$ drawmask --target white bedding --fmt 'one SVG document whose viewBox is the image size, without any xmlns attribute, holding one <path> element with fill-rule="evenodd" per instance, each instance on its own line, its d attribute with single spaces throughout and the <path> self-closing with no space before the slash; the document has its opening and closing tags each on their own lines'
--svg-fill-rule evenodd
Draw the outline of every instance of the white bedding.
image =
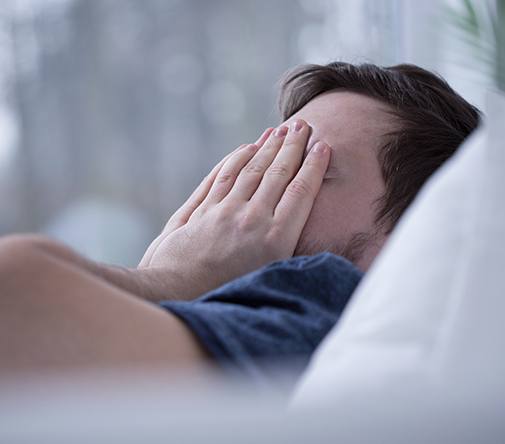
<svg viewBox="0 0 505 444">
<path fill-rule="evenodd" d="M 290 410 L 286 413 L 277 399 L 260 397 L 252 391 L 236 386 L 206 390 L 196 383 L 182 387 L 166 374 L 154 378 L 149 374 L 118 378 L 116 373 L 99 383 L 95 375 L 72 375 L 67 380 L 21 380 L 14 384 L 0 386 L 0 443 L 173 443 L 290 443 L 469 443 L 505 443 L 505 353 L 505 124 L 505 99 L 492 94 L 488 100 L 488 122 L 425 187 L 355 296 L 341 323 L 331 332 L 318 351 L 297 392 Z"/>
<path fill-rule="evenodd" d="M 505 250 L 505 98 L 498 94 L 490 93 L 487 99 L 487 122 L 461 147 L 456 155 L 430 180 L 400 223 L 386 247 L 358 289 L 342 320 L 328 336 L 318 350 L 295 396 L 294 405 L 342 404 L 376 391 L 386 401 L 391 390 L 409 392 L 421 388 L 427 397 L 452 386 L 454 390 L 497 391 L 505 398 Z"/>
</svg>

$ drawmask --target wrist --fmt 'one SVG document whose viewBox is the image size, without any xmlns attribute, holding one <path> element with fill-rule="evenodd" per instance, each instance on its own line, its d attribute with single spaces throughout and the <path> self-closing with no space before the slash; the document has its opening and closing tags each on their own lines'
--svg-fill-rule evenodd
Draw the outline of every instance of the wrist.
<svg viewBox="0 0 505 444">
<path fill-rule="evenodd" d="M 95 264 L 95 273 L 104 280 L 134 295 L 147 300 L 156 301 L 159 292 L 149 275 L 143 269 L 134 269 L 120 266 L 116 266 L 105 264 Z"/>
<path fill-rule="evenodd" d="M 188 294 L 188 290 L 184 285 L 186 281 L 177 271 L 166 266 L 162 267 L 146 267 L 134 268 L 103 266 L 101 271 L 104 279 L 130 292 L 143 299 L 153 302 L 157 302 L 168 299 L 175 299 L 179 300 L 192 298 Z"/>
<path fill-rule="evenodd" d="M 209 290 L 200 280 L 194 270 L 190 274 L 188 268 L 181 266 L 164 264 L 163 266 L 138 268 L 133 270 L 129 270 L 135 280 L 137 285 L 142 293 L 143 298 L 156 302 L 163 300 L 192 300 Z"/>
</svg>

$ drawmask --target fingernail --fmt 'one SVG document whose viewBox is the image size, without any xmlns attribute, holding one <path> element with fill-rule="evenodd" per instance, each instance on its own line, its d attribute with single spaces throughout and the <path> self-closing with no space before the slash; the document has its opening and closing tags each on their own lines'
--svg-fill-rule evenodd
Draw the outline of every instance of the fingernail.
<svg viewBox="0 0 505 444">
<path fill-rule="evenodd" d="M 274 133 L 276 137 L 283 137 L 287 134 L 288 130 L 289 129 L 285 126 L 280 126 L 282 127 L 277 128 Z"/>
<path fill-rule="evenodd" d="M 264 142 L 273 130 L 273 128 L 267 128 L 257 140 L 255 143 L 258 144 L 262 142 L 262 141 Z"/>
<path fill-rule="evenodd" d="M 302 129 L 304 125 L 302 120 L 297 120 L 293 122 L 291 126 L 292 130 L 296 132 L 300 132 Z"/>
<path fill-rule="evenodd" d="M 314 148 L 310 151 L 313 152 L 315 154 L 324 154 L 327 150 L 329 148 L 327 144 L 321 141 L 318 141 L 314 146 Z"/>
</svg>

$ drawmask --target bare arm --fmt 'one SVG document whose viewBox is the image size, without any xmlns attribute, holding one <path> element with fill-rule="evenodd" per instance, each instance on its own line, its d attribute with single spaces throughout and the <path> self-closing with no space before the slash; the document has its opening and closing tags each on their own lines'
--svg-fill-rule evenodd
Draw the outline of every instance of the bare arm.
<svg viewBox="0 0 505 444">
<path fill-rule="evenodd" d="M 176 287 L 170 290 L 171 284 L 182 278 L 174 274 L 167 266 L 163 270 L 163 282 L 156 282 L 161 279 L 161 274 L 152 272 L 150 268 L 136 269 L 94 262 L 82 256 L 63 244 L 44 236 L 28 234 L 29 235 L 12 235 L 6 238 L 11 246 L 16 246 L 21 249 L 39 252 L 49 259 L 70 265 L 76 269 L 115 286 L 120 289 L 145 300 L 156 301 L 164 299 L 177 299 Z"/>
<path fill-rule="evenodd" d="M 140 265 L 139 271 L 148 271 L 153 279 L 163 284 L 163 271 L 166 267 L 171 272 L 171 287 L 180 299 L 190 299 L 275 260 L 287 259 L 292 256 L 319 189 L 330 158 L 330 149 L 324 142 L 316 143 L 301 164 L 310 133 L 310 127 L 302 120 L 294 121 L 289 129 L 282 126 L 272 133 L 267 131 L 265 140 L 259 145 L 247 145 L 236 151 L 200 185 L 193 195 L 170 220 L 165 229 L 149 248 Z"/>
<path fill-rule="evenodd" d="M 192 299 L 226 282 L 275 260 L 291 257 L 318 191 L 329 160 L 329 148 L 323 143 L 321 151 L 314 150 L 306 158 L 302 167 L 300 166 L 310 132 L 309 125 L 299 120 L 297 128 L 280 127 L 274 134 L 269 128 L 254 145 L 243 145 L 221 161 L 202 182 L 185 204 L 172 216 L 159 237 L 150 245 L 137 270 L 94 263 L 78 256 L 64 246 L 41 240 L 38 245 L 47 252 L 69 261 L 115 286 L 147 300 L 158 301 L 165 299 Z"/>
<path fill-rule="evenodd" d="M 47 257 L 71 265 L 76 269 L 83 271 L 120 289 L 145 300 L 156 302 L 166 299 L 180 299 L 182 294 L 188 294 L 187 285 L 190 277 L 188 273 L 173 266 L 174 262 L 170 263 L 166 262 L 162 267 L 150 267 L 150 262 L 160 243 L 170 234 L 186 222 L 208 194 L 218 174 L 225 163 L 230 157 L 246 145 L 242 145 L 215 166 L 185 203 L 173 216 L 168 222 L 159 236 L 148 248 L 137 269 L 130 268 L 94 262 L 85 258 L 63 244 L 44 236 L 30 234 L 26 235 L 11 235 L 8 239 L 10 245 L 25 250 L 42 253 Z M 263 146 L 272 132 L 272 128 L 267 128 L 255 144 L 259 149 Z"/>
<path fill-rule="evenodd" d="M 274 136 L 260 149 L 243 149 L 233 153 L 216 173 L 215 180 L 204 183 L 203 190 L 173 217 L 173 231 L 168 230 L 154 243 L 145 266 L 139 269 L 130 270 L 98 264 L 83 258 L 60 244 L 38 237 L 14 236 L 0 239 L 0 373 L 52 368 L 164 366 L 200 369 L 209 362 L 208 356 L 188 327 L 173 315 L 139 298 L 167 298 L 171 294 L 187 298 L 273 260 L 291 256 L 320 186 L 329 161 L 329 148 L 323 144 L 320 150 L 313 149 L 300 167 L 308 136 L 307 126 L 301 131 L 294 131 L 286 137 Z"/>
<path fill-rule="evenodd" d="M 177 317 L 113 285 L 85 270 L 91 263 L 66 250 L 60 248 L 39 238 L 17 236 L 0 238 L 0 377 L 10 376 L 19 371 L 30 371 L 94 367 L 149 368 L 175 368 L 180 367 L 198 369 L 205 367 L 210 363 L 207 355 L 189 329 Z M 43 250 L 47 247 L 51 250 L 50 254 Z"/>
</svg>

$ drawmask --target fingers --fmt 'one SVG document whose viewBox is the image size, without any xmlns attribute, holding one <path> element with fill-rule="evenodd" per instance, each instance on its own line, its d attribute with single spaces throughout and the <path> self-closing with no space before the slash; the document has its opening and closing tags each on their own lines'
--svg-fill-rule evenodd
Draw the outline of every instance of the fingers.
<svg viewBox="0 0 505 444">
<path fill-rule="evenodd" d="M 241 145 L 222 159 L 202 181 L 186 201 L 170 218 L 163 231 L 172 231 L 185 224 L 191 215 L 207 196 L 217 175 L 227 160 L 236 152 L 246 145 Z"/>
<path fill-rule="evenodd" d="M 213 183 L 209 192 L 202 205 L 206 205 L 218 203 L 225 197 L 226 197 L 234 185 L 238 175 L 247 163 L 251 160 L 258 150 L 257 146 L 253 144 L 249 144 L 244 146 L 244 147 L 232 155 L 225 163 L 217 175 Z"/>
<path fill-rule="evenodd" d="M 202 181 L 199 185 L 193 192 L 184 204 L 175 212 L 166 225 L 163 231 L 172 231 L 185 224 L 193 212 L 200 206 L 207 196 L 219 172 L 225 163 L 232 155 L 246 146 L 246 144 L 242 144 L 237 148 L 222 159 Z M 256 146 L 261 147 L 266 141 L 273 130 L 273 128 L 267 128 L 259 138 L 255 144 Z"/>
<path fill-rule="evenodd" d="M 319 191 L 324 176 L 328 167 L 331 151 L 330 147 L 325 142 L 317 142 L 308 154 L 302 166 L 294 178 L 287 187 L 275 209 L 274 218 L 277 226 L 288 231 L 286 234 L 289 238 L 294 238 L 298 239 L 311 211 L 315 199 Z"/>
<path fill-rule="evenodd" d="M 231 154 L 231 153 L 219 162 L 213 169 L 202 181 L 186 201 L 170 218 L 164 227 L 161 234 L 152 242 L 144 254 L 138 266 L 140 268 L 149 266 L 152 257 L 154 253 L 163 240 L 165 235 L 174 231 L 186 223 L 193 212 L 199 206 L 206 196 L 218 172 L 226 160 Z"/>
<path fill-rule="evenodd" d="M 307 123 L 302 120 L 295 120 L 291 124 L 287 135 L 281 149 L 271 164 L 266 170 L 257 190 L 251 200 L 259 202 L 274 210 L 289 183 L 299 169 L 307 144 L 310 133 L 310 128 Z"/>
<path fill-rule="evenodd" d="M 230 198 L 235 198 L 241 200 L 249 200 L 256 190 L 262 179 L 263 175 L 274 159 L 281 147 L 288 130 L 284 125 L 272 132 L 262 147 L 256 154 L 244 167 L 236 179 L 235 185 L 230 193 Z"/>
<path fill-rule="evenodd" d="M 162 233 L 158 238 L 154 240 L 145 253 L 138 266 L 143 267 L 149 266 L 149 264 L 154 252 L 167 234 L 174 231 L 183 225 L 187 223 L 189 219 L 194 212 L 206 199 L 219 173 L 225 164 L 233 155 L 246 146 L 245 144 L 240 146 L 222 159 L 202 181 L 182 206 L 172 215 L 162 231 Z M 255 144 L 258 148 L 262 147 L 272 132 L 274 128 L 267 128 L 259 138 Z M 216 198 L 219 196 L 216 193 Z"/>
<path fill-rule="evenodd" d="M 254 144 L 260 148 L 261 148 L 268 139 L 271 133 L 273 132 L 274 128 L 267 128 L 260 137 Z"/>
</svg>

